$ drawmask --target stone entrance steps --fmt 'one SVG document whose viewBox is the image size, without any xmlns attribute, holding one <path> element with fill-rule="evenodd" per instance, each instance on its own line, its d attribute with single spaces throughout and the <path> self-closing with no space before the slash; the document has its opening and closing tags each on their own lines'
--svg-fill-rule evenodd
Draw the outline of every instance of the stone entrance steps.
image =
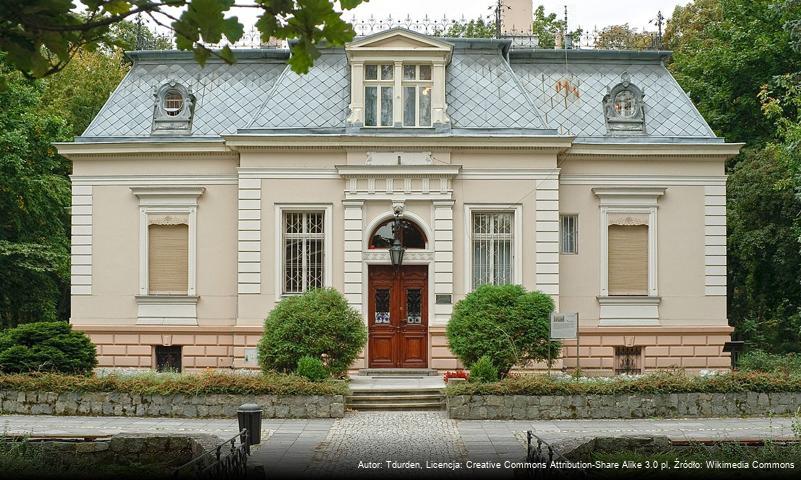
<svg viewBox="0 0 801 480">
<path fill-rule="evenodd" d="M 405 388 L 379 389 L 373 388 L 362 390 L 352 390 L 346 399 L 346 407 L 352 410 L 440 410 L 445 407 L 445 397 L 441 388 Z"/>
</svg>

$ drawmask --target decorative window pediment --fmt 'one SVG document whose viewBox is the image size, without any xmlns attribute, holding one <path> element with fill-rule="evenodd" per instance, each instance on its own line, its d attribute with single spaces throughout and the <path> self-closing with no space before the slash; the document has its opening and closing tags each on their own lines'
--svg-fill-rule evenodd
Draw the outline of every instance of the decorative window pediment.
<svg viewBox="0 0 801 480">
<path fill-rule="evenodd" d="M 192 123 L 195 104 L 195 98 L 190 89 L 176 82 L 172 81 L 154 89 L 154 102 L 152 134 L 157 135 L 186 135 L 191 134 Z"/>
<path fill-rule="evenodd" d="M 609 89 L 602 102 L 608 134 L 615 135 L 645 134 L 645 114 L 644 91 L 631 82 L 628 73 L 624 72 L 621 77 L 621 82 Z"/>
<path fill-rule="evenodd" d="M 396 28 L 351 42 L 345 48 L 351 67 L 351 102 L 348 123 L 353 128 L 441 128 L 449 125 L 445 100 L 445 70 L 452 57 L 453 45 L 435 38 L 400 28 Z"/>
</svg>

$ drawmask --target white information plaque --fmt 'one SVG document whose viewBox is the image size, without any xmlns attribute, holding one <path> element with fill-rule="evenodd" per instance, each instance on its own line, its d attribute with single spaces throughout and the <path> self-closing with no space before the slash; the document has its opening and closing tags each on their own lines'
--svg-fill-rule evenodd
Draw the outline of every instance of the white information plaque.
<svg viewBox="0 0 801 480">
<path fill-rule="evenodd" d="M 563 313 L 551 312 L 550 335 L 550 339 L 576 339 L 578 322 L 578 312 L 573 312 Z"/>
</svg>

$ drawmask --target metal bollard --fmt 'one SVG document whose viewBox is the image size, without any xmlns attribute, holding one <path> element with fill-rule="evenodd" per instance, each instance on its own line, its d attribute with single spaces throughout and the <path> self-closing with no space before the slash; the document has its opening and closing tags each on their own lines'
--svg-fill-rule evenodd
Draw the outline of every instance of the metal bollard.
<svg viewBox="0 0 801 480">
<path fill-rule="evenodd" d="M 247 429 L 249 445 L 256 445 L 260 444 L 262 417 L 262 408 L 256 404 L 243 404 L 238 408 L 237 413 L 238 422 L 240 431 L 243 429 Z"/>
</svg>

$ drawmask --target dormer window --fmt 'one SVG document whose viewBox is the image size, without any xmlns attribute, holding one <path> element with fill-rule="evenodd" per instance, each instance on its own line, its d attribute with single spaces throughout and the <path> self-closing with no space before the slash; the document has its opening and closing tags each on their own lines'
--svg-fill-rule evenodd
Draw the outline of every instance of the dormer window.
<svg viewBox="0 0 801 480">
<path fill-rule="evenodd" d="M 400 28 L 396 28 L 355 41 L 345 46 L 351 68 L 351 101 L 348 119 L 349 128 L 450 128 L 450 122 L 446 112 L 445 91 L 446 67 L 451 60 L 453 45 L 438 39 Z"/>
<path fill-rule="evenodd" d="M 393 126 L 394 70 L 394 65 L 390 64 L 368 64 L 364 66 L 365 104 L 365 120 L 364 125 L 372 127 L 381 126 Z"/>
<path fill-rule="evenodd" d="M 195 100 L 190 89 L 176 82 L 172 81 L 154 88 L 154 99 L 153 122 L 151 131 L 153 135 L 186 135 L 191 134 Z"/>
<path fill-rule="evenodd" d="M 608 133 L 612 135 L 645 134 L 645 108 L 643 91 L 631 82 L 628 73 L 624 72 L 621 77 L 621 82 L 609 89 L 602 101 Z"/>
<path fill-rule="evenodd" d="M 630 90 L 624 90 L 617 94 L 614 100 L 614 106 L 615 110 L 620 117 L 627 118 L 634 117 L 636 113 L 635 106 L 636 104 L 634 96 Z"/>
<path fill-rule="evenodd" d="M 419 64 L 405 64 L 403 67 L 403 127 L 431 127 L 431 97 L 433 84 L 431 73 L 431 65 Z"/>
<path fill-rule="evenodd" d="M 163 106 L 165 113 L 169 116 L 176 116 L 180 113 L 183 108 L 184 102 L 183 95 L 176 89 L 169 89 L 165 95 L 163 100 L 164 104 Z"/>
</svg>

